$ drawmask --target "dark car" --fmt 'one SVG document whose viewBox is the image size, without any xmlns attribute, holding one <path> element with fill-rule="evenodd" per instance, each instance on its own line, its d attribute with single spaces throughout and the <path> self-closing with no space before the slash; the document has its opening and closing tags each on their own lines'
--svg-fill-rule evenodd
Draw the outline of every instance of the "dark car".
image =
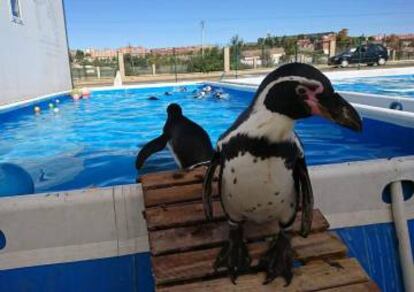
<svg viewBox="0 0 414 292">
<path fill-rule="evenodd" d="M 329 58 L 328 63 L 330 65 L 339 65 L 342 67 L 346 67 L 350 64 L 361 63 L 369 64 L 367 65 L 371 66 L 375 64 L 384 65 L 388 59 L 388 54 L 387 49 L 383 46 L 379 44 L 370 44 L 366 45 L 361 45 L 355 49 L 351 49 L 337 55 L 333 57 Z"/>
</svg>

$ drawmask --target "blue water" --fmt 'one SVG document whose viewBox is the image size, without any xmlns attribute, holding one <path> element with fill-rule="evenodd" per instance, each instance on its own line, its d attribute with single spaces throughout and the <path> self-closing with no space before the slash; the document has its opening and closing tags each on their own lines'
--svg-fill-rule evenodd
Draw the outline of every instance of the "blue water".
<svg viewBox="0 0 414 292">
<path fill-rule="evenodd" d="M 367 77 L 339 79 L 334 81 L 334 85 L 335 89 L 342 91 L 353 91 L 365 93 L 371 93 L 384 95 L 414 98 L 414 75 L 399 75 L 397 76 Z"/>
<path fill-rule="evenodd" d="M 35 181 L 36 192 L 43 192 L 134 183 L 137 175 L 134 165 L 136 153 L 144 144 L 160 134 L 166 117 L 165 110 L 169 103 L 177 101 L 183 108 L 184 114 L 206 128 L 214 143 L 221 133 L 228 128 L 242 110 L 246 108 L 253 96 L 253 92 L 248 92 L 225 89 L 229 96 L 229 100 L 218 100 L 212 97 L 200 100 L 192 98 L 191 91 L 198 87 L 188 86 L 189 92 L 180 92 L 173 88 L 158 88 L 115 90 L 94 92 L 89 100 L 74 102 L 68 97 L 60 97 L 59 107 L 60 111 L 57 115 L 48 109 L 48 102 L 40 104 L 43 113 L 37 116 L 33 114 L 33 106 L 0 115 L 0 161 L 16 163 L 27 169 Z M 381 158 L 386 158 L 414 154 L 414 130 L 364 118 L 364 134 L 355 133 L 316 117 L 298 122 L 296 129 L 304 143 L 308 163 L 312 165 Z M 163 151 L 148 159 L 140 174 L 177 168 L 168 151 Z M 146 98 L 152 95 L 158 96 L 161 100 L 151 101 Z M 173 91 L 173 96 L 165 96 L 164 91 Z"/>
</svg>

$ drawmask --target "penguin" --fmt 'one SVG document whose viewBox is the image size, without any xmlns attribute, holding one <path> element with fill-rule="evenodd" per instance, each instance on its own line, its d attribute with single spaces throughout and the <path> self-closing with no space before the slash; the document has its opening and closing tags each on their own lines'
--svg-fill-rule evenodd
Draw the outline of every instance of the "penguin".
<svg viewBox="0 0 414 292">
<path fill-rule="evenodd" d="M 201 91 L 199 92 L 192 97 L 195 99 L 201 99 L 205 97 L 206 97 L 206 93 L 203 91 Z"/>
<path fill-rule="evenodd" d="M 137 155 L 135 164 L 137 171 L 141 168 L 148 157 L 154 153 L 163 150 L 167 145 L 171 152 L 179 168 L 184 169 L 210 161 L 214 151 L 210 138 L 206 131 L 200 126 L 183 115 L 181 107 L 177 104 L 173 103 L 168 106 L 167 111 L 168 117 L 163 129 L 162 135 L 146 144 Z"/>
<path fill-rule="evenodd" d="M 155 96 L 150 96 L 146 99 L 154 101 L 156 100 L 159 100 L 159 98 Z"/>
<path fill-rule="evenodd" d="M 227 100 L 229 96 L 228 94 L 221 91 L 216 91 L 218 92 L 215 92 L 213 96 L 217 99 L 223 100 Z"/>
<path fill-rule="evenodd" d="M 356 110 L 334 90 L 328 78 L 317 69 L 309 65 L 300 63 L 291 63 L 280 67 L 268 75 L 260 85 L 251 104 L 219 138 L 215 152 L 206 173 L 203 185 L 203 201 L 206 218 L 212 220 L 212 182 L 216 168 L 220 167 L 218 182 L 221 203 L 226 215 L 229 227 L 228 239 L 219 253 L 214 264 L 214 268 L 226 267 L 231 280 L 234 284 L 237 276 L 250 268 L 251 259 L 243 238 L 243 224 L 248 221 L 259 224 L 275 222 L 275 236 L 266 253 L 262 255 L 258 267 L 267 273 L 263 285 L 271 282 L 277 277 L 281 275 L 289 286 L 292 276 L 292 250 L 290 240 L 285 231 L 291 226 L 299 209 L 302 210 L 300 234 L 305 238 L 311 230 L 313 203 L 313 194 L 306 163 L 304 151 L 299 138 L 293 130 L 295 121 L 315 115 L 321 116 L 342 126 L 357 131 L 362 131 L 362 121 Z"/>
</svg>

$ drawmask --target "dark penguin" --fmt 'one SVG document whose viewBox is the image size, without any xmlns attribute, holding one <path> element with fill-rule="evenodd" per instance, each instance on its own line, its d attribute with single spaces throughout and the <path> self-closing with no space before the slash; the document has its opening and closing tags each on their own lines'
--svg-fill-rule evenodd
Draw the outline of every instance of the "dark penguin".
<svg viewBox="0 0 414 292">
<path fill-rule="evenodd" d="M 208 162 L 211 158 L 214 151 L 209 137 L 205 130 L 197 124 L 184 116 L 181 107 L 177 104 L 170 104 L 167 109 L 168 117 L 163 129 L 162 135 L 146 144 L 141 150 L 137 156 L 136 161 L 136 168 L 140 169 L 148 157 L 154 153 L 160 151 L 168 146 L 175 159 L 176 162 L 180 168 L 187 168 L 203 162 Z"/>
<path fill-rule="evenodd" d="M 260 85 L 251 104 L 219 139 L 215 153 L 206 174 L 203 190 L 203 197 L 206 214 L 210 220 L 212 216 L 211 201 L 212 182 L 216 167 L 220 165 L 219 184 L 220 198 L 229 223 L 229 238 L 216 259 L 215 268 L 226 267 L 234 283 L 239 273 L 249 268 L 251 260 L 243 238 L 243 222 L 250 221 L 260 224 L 271 221 L 275 223 L 275 237 L 268 250 L 262 257 L 259 266 L 266 271 L 265 285 L 281 275 L 289 285 L 292 278 L 292 251 L 290 241 L 284 230 L 292 224 L 299 207 L 302 211 L 301 235 L 306 237 L 311 229 L 313 202 L 313 195 L 302 146 L 293 129 L 295 120 L 309 117 L 313 115 L 319 115 L 350 129 L 361 132 L 362 126 L 361 119 L 353 107 L 335 92 L 329 80 L 317 69 L 306 64 L 292 63 L 280 67 L 268 75 Z"/>
<path fill-rule="evenodd" d="M 147 100 L 154 100 L 152 101 L 159 100 L 159 98 L 155 96 L 151 96 L 147 98 L 149 99 Z"/>
</svg>

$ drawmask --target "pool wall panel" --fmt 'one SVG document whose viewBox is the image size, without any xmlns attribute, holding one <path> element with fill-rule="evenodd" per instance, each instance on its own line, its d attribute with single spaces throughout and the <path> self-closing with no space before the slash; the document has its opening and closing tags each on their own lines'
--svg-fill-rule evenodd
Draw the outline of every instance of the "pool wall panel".
<svg viewBox="0 0 414 292">
<path fill-rule="evenodd" d="M 151 271 L 150 253 L 140 253 L 138 254 L 130 255 L 100 259 L 40 266 L 0 271 L 0 291 L 15 292 L 54 292 L 58 291 L 63 292 L 93 291 L 108 292 L 116 291 L 135 292 L 150 292 L 154 291 L 154 286 Z"/>
<path fill-rule="evenodd" d="M 404 292 L 402 273 L 400 265 L 398 247 L 398 241 L 396 236 L 395 229 L 392 223 L 384 223 L 382 224 L 374 224 L 362 226 L 342 228 L 335 230 L 347 246 L 349 255 L 357 258 L 365 270 L 370 276 L 379 286 L 382 291 Z M 411 235 L 411 245 L 414 246 L 414 220 L 409 220 L 408 224 Z"/>
<path fill-rule="evenodd" d="M 4 248 L 0 249 L 0 269 L 7 269 L 57 263 L 127 255 L 148 251 L 148 242 L 145 221 L 142 215 L 143 205 L 141 185 L 126 185 L 109 188 L 85 190 L 14 197 L 5 197 L 0 199 L 0 230 L 4 235 L 6 241 Z"/>
<path fill-rule="evenodd" d="M 399 97 L 374 94 L 364 93 L 352 92 L 342 91 L 338 91 L 344 98 L 350 102 L 360 104 L 364 104 L 377 107 L 383 108 L 390 109 L 392 104 L 395 102 L 400 102 L 403 111 L 414 112 L 414 99 L 410 98 Z"/>
</svg>

